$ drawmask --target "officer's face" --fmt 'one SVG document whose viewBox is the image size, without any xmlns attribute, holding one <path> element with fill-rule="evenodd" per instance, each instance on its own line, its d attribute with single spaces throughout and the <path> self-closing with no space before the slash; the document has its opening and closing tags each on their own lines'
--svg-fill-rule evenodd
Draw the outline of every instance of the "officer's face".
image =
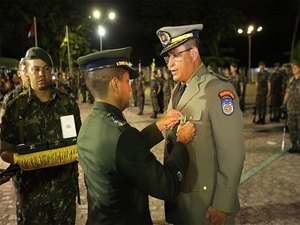
<svg viewBox="0 0 300 225">
<path fill-rule="evenodd" d="M 31 88 L 34 90 L 45 90 L 49 89 L 51 81 L 51 67 L 42 60 L 40 59 L 36 59 L 32 60 L 28 60 L 28 65 L 26 69 L 27 75 L 29 76 Z"/>
<path fill-rule="evenodd" d="M 173 80 L 177 82 L 187 82 L 194 71 L 193 63 L 193 59 L 191 53 L 192 49 L 194 48 L 188 48 L 183 45 L 181 45 L 177 47 L 168 52 L 168 56 L 166 61 L 169 69 L 171 72 L 173 76 Z"/>
<path fill-rule="evenodd" d="M 119 106 L 122 111 L 128 107 L 129 105 L 130 96 L 131 88 L 129 80 L 129 76 L 130 77 L 128 72 L 125 72 L 123 75 L 121 80 L 119 80 L 119 85 L 120 83 L 119 90 Z"/>
</svg>

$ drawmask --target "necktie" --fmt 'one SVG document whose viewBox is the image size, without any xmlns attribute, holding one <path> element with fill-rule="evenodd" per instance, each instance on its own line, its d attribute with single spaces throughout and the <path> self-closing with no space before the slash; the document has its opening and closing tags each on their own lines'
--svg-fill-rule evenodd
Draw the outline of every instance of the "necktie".
<svg viewBox="0 0 300 225">
<path fill-rule="evenodd" d="M 182 83 L 181 83 L 178 89 L 174 94 L 173 99 L 173 108 L 175 109 L 177 106 L 179 101 L 185 90 L 186 86 L 186 84 Z"/>
</svg>

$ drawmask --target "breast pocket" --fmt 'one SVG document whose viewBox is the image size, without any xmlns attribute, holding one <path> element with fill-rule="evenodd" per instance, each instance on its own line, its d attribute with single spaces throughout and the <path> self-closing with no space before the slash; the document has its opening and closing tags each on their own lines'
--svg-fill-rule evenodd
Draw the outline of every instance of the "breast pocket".
<svg viewBox="0 0 300 225">
<path fill-rule="evenodd" d="M 30 142 L 36 142 L 39 140 L 40 140 L 41 129 L 41 125 L 38 120 L 39 119 L 33 118 L 35 119 L 31 119 L 24 121 L 24 131 L 23 129 L 24 141 L 25 143 L 29 141 Z M 21 132 L 22 132 L 20 129 L 20 135 L 22 135 Z"/>
</svg>

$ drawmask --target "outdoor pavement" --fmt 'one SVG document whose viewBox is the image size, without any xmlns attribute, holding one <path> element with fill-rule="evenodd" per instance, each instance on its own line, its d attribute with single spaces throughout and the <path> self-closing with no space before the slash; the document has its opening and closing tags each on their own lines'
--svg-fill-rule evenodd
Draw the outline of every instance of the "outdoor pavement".
<svg viewBox="0 0 300 225">
<path fill-rule="evenodd" d="M 241 178 L 241 184 L 239 188 L 239 194 L 241 205 L 241 209 L 236 219 L 236 224 L 250 224 L 295 225 L 300 224 L 300 154 L 289 154 L 281 150 L 283 134 L 283 122 L 279 123 L 272 123 L 268 122 L 264 125 L 253 125 L 252 120 L 253 116 L 249 105 L 244 115 L 244 129 L 246 152 L 246 159 L 244 165 L 243 174 Z M 0 225 L 11 225 L 16 224 L 15 207 L 15 198 L 14 189 L 11 181 L 0 187 Z M 130 124 L 141 129 L 155 120 L 150 118 L 151 112 L 151 107 L 148 103 L 145 107 L 145 113 L 141 116 L 136 115 L 138 111 L 136 107 L 130 107 L 123 112 Z M 80 182 L 81 200 L 82 204 L 77 207 L 77 225 L 81 225 L 85 224 L 87 213 L 86 190 L 84 185 L 82 172 L 80 169 Z M 151 214 L 154 224 L 166 224 L 164 221 L 164 212 L 163 201 L 149 197 Z M 86 103 L 79 103 L 82 121 L 84 120 L 91 110 L 93 105 Z M 157 158 L 162 162 L 163 152 L 163 141 L 151 149 Z M 285 150 L 290 146 L 288 132 L 285 137 Z M 0 160 L 0 168 L 6 168 L 7 164 Z M 226 127 L 223 131 L 226 132 Z"/>
</svg>

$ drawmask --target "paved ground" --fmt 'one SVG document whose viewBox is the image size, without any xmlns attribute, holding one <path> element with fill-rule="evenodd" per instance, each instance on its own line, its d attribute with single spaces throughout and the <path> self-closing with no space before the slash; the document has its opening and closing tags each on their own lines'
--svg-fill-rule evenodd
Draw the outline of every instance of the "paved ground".
<svg viewBox="0 0 300 225">
<path fill-rule="evenodd" d="M 252 99 L 251 96 L 247 99 L 250 102 L 244 115 L 244 130 L 246 150 L 246 158 L 242 178 L 242 182 L 239 189 L 239 193 L 241 204 L 241 210 L 236 220 L 236 224 L 252 224 L 293 225 L 300 224 L 300 181 L 299 177 L 300 165 L 300 155 L 288 154 L 281 151 L 283 123 L 268 123 L 265 125 L 255 125 L 252 123 L 251 104 Z M 0 225 L 9 225 L 16 224 L 15 209 L 14 203 L 15 199 L 12 183 L 8 182 L 0 187 Z M 151 113 L 151 109 L 150 105 L 146 105 L 145 110 L 145 115 L 137 116 L 137 108 L 131 107 L 125 110 L 125 114 L 128 120 L 134 126 L 141 129 L 153 121 L 150 117 Z M 150 205 L 152 217 L 155 224 L 165 224 L 163 202 L 150 197 Z M 85 193 L 85 189 L 82 177 L 82 173 L 80 173 L 80 184 L 82 205 L 78 206 L 77 211 L 77 225 L 85 224 L 87 209 Z M 83 121 L 93 106 L 87 103 L 81 104 L 80 102 L 81 116 Z M 159 160 L 162 160 L 162 155 L 163 143 L 158 143 L 152 150 Z M 287 133 L 285 140 L 286 148 L 290 145 Z M 8 165 L 0 161 L 0 168 L 4 168 Z"/>
</svg>

